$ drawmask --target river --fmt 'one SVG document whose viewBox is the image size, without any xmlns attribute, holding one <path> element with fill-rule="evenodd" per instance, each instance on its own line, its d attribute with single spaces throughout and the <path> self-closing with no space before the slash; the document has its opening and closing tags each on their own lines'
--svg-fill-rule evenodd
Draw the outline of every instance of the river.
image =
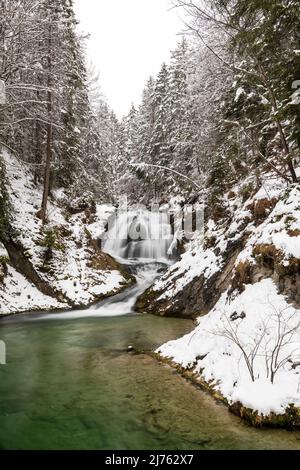
<svg viewBox="0 0 300 470">
<path fill-rule="evenodd" d="M 194 328 L 190 320 L 158 317 L 134 313 L 134 304 L 136 297 L 158 275 L 162 265 L 151 261 L 142 266 L 140 262 L 133 263 L 132 271 L 136 274 L 138 282 L 136 286 L 113 299 L 103 302 L 89 310 L 55 314 L 51 313 L 19 315 L 0 319 L 0 337 L 7 345 L 7 364 L 0 366 L 0 449 L 82 449 L 147 450 L 224 449 L 300 449 L 300 433 L 281 430 L 254 429 L 230 413 L 224 405 L 216 403 L 212 397 L 196 388 L 167 366 L 146 355 L 137 355 L 127 350 L 129 345 L 137 349 L 155 348 L 168 340 L 177 338 Z M 152 258 L 154 251 L 147 249 Z"/>
<path fill-rule="evenodd" d="M 222 404 L 218 404 L 209 396 L 193 386 L 167 366 L 158 363 L 150 357 L 135 355 L 127 352 L 128 345 L 143 348 L 156 347 L 168 339 L 178 337 L 192 328 L 191 321 L 131 314 L 127 316 L 65 320 L 46 320 L 33 314 L 1 320 L 0 336 L 7 344 L 7 365 L 0 367 L 0 448 L 5 449 L 216 449 L 300 449 L 300 433 L 276 430 L 259 430 L 252 428 L 230 413 Z"/>
</svg>

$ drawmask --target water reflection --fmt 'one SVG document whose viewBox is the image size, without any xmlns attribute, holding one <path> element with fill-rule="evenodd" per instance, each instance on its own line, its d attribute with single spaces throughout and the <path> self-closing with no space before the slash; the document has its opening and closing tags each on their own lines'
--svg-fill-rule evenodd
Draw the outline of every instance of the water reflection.
<svg viewBox="0 0 300 470">
<path fill-rule="evenodd" d="M 177 337 L 192 329 L 191 321 L 137 315 L 129 317 L 84 319 L 75 322 L 63 321 L 41 321 L 29 322 L 20 317 L 21 322 L 8 321 L 0 323 L 0 335 L 7 344 L 8 365 L 0 368 L 0 447 L 6 449 L 261 449 L 300 449 L 300 434 L 273 430 L 262 431 L 251 428 L 229 413 L 226 408 L 218 404 L 209 396 L 196 389 L 170 369 L 159 364 L 147 356 L 138 356 L 127 353 L 128 343 L 140 348 L 155 347 L 168 339 Z"/>
</svg>

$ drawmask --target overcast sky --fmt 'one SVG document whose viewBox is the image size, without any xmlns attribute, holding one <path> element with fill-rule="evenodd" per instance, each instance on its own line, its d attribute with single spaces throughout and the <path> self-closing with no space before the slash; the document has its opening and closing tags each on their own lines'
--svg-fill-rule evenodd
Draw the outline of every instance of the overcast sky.
<svg viewBox="0 0 300 470">
<path fill-rule="evenodd" d="M 178 35 L 183 27 L 177 12 L 171 9 L 171 0 L 75 0 L 77 17 L 81 23 L 80 29 L 91 34 L 91 38 L 88 42 L 88 55 L 99 71 L 103 93 L 107 98 L 109 104 L 120 117 L 127 113 L 132 102 L 139 103 L 142 90 L 149 76 L 157 74 L 163 61 L 168 61 L 170 49 L 174 48 L 180 39 Z"/>
</svg>

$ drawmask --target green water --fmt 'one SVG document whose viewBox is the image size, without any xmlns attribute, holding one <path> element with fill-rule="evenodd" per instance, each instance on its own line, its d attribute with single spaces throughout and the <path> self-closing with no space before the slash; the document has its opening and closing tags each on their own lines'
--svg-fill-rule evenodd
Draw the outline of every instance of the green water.
<svg viewBox="0 0 300 470">
<path fill-rule="evenodd" d="M 167 450 L 194 449 L 300 449 L 300 433 L 283 431 L 257 430 L 249 427 L 204 393 L 196 389 L 170 369 L 148 357 L 129 354 L 125 351 L 129 344 L 144 348 L 154 347 L 191 329 L 192 325 L 190 321 L 144 316 L 133 315 L 124 317 L 83 319 L 70 321 L 62 320 L 31 321 L 24 317 L 0 322 L 0 339 L 7 343 L 7 365 L 0 367 L 0 449 L 163 449 Z"/>
</svg>

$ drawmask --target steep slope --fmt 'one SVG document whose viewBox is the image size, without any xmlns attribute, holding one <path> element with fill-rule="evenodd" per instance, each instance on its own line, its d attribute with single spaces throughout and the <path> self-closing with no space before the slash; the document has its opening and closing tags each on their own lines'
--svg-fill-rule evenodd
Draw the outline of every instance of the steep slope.
<svg viewBox="0 0 300 470">
<path fill-rule="evenodd" d="M 137 306 L 139 310 L 161 315 L 174 316 L 196 317 L 209 311 L 217 301 L 222 293 L 229 287 L 236 260 L 252 233 L 254 233 L 273 208 L 284 189 L 282 183 L 272 179 L 266 180 L 262 188 L 255 192 L 253 180 L 249 178 L 238 185 L 225 195 L 222 202 L 222 212 L 226 215 L 222 217 L 215 217 L 214 212 L 206 222 L 204 239 L 195 239 L 186 247 L 186 251 L 178 262 L 169 269 L 162 278 L 149 289 L 139 300 Z"/>
<path fill-rule="evenodd" d="M 167 343 L 157 350 L 159 355 L 189 371 L 195 380 L 227 403 L 233 411 L 256 425 L 266 424 L 291 427 L 300 426 L 300 381 L 299 376 L 300 346 L 300 187 L 297 183 L 286 188 L 278 179 L 268 178 L 258 191 L 254 191 L 250 181 L 245 181 L 225 195 L 226 217 L 216 221 L 208 220 L 203 246 L 191 246 L 178 263 L 174 266 L 139 299 L 139 309 L 162 315 L 199 316 L 195 330 L 183 338 Z M 248 188 L 247 197 L 245 201 L 245 188 Z M 249 188 L 253 191 L 249 197 Z"/>
<path fill-rule="evenodd" d="M 80 201 L 68 201 L 63 192 L 54 192 L 48 207 L 48 222 L 45 227 L 37 215 L 41 199 L 41 190 L 33 182 L 30 174 L 22 163 L 7 152 L 3 151 L 4 158 L 9 185 L 9 195 L 12 208 L 12 215 L 10 223 L 10 235 L 2 239 L 6 249 L 1 259 L 2 271 L 0 287 L 0 310 L 1 314 L 27 310 L 76 307 L 86 306 L 100 299 L 118 292 L 130 284 L 132 280 L 112 258 L 101 251 L 98 239 L 113 208 L 105 206 L 94 209 L 84 198 Z M 22 304 L 19 293 L 30 296 L 31 300 Z"/>
</svg>

